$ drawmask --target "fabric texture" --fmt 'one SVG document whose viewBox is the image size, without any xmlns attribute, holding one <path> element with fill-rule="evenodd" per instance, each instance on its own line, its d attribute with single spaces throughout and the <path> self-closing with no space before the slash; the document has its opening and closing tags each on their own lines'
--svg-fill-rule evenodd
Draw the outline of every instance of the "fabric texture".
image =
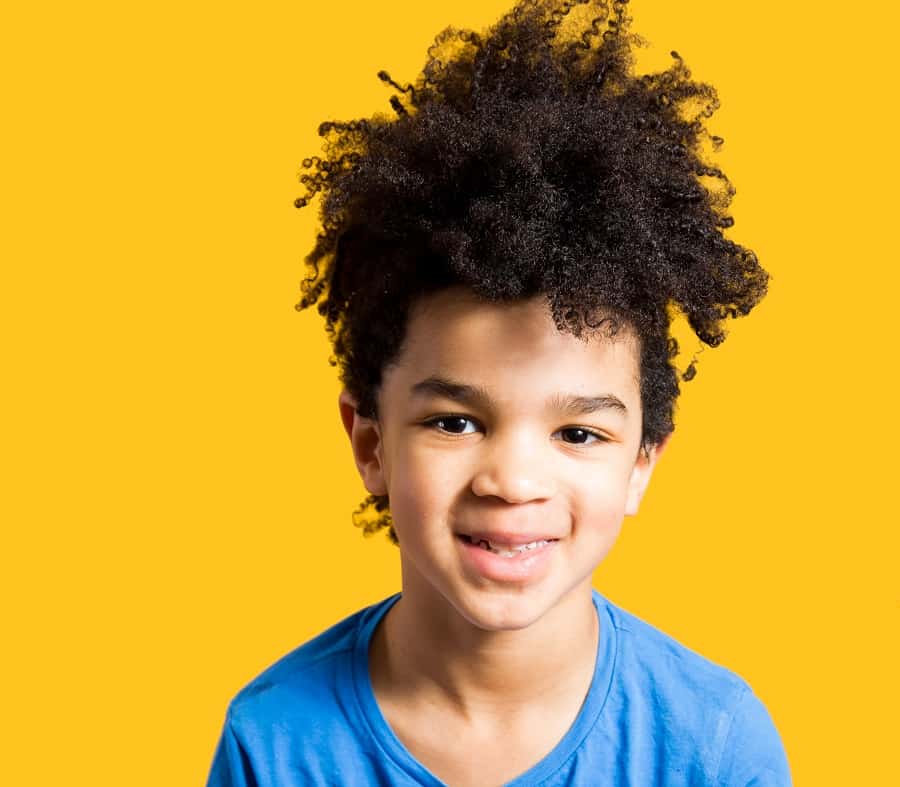
<svg viewBox="0 0 900 787">
<path fill-rule="evenodd" d="M 577 718 L 555 748 L 505 787 L 701 787 L 786 787 L 792 782 L 781 739 L 765 707 L 741 677 L 694 652 L 593 590 L 593 598 L 601 626 L 593 680 Z M 378 707 L 369 677 L 368 654 L 371 635 L 388 608 L 400 598 L 399 592 L 348 617 L 280 659 L 243 688 L 229 704 L 224 727 L 215 752 L 207 787 L 369 787 L 374 785 L 443 787 L 443 783 L 416 761 L 392 731 Z"/>
</svg>

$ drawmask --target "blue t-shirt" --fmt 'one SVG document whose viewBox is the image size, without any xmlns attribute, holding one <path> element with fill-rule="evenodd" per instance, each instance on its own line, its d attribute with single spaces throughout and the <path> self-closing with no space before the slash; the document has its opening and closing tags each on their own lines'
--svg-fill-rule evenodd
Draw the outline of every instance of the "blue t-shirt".
<svg viewBox="0 0 900 787">
<path fill-rule="evenodd" d="M 714 785 L 732 787 L 783 787 L 792 783 L 782 742 L 764 706 L 741 677 L 695 653 L 652 626 L 616 606 L 594 589 L 593 598 L 601 626 L 594 674 L 588 694 L 572 726 L 549 754 L 509 783 L 507 787 L 662 787 Z M 418 762 L 391 730 L 377 704 L 369 677 L 368 654 L 371 635 L 389 607 L 400 598 L 399 592 L 348 617 L 280 659 L 241 690 L 231 702 L 211 768 L 208 787 L 366 787 L 388 785 L 443 787 L 443 783 Z"/>
</svg>

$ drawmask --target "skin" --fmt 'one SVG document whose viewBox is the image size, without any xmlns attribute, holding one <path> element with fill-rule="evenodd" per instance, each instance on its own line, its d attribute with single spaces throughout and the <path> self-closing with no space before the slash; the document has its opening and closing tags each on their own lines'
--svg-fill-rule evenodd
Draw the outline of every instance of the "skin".
<svg viewBox="0 0 900 787">
<path fill-rule="evenodd" d="M 454 768 L 464 751 L 501 739 L 509 743 L 500 770 L 485 783 L 484 762 L 479 763 L 481 784 L 511 778 L 546 755 L 572 725 L 591 683 L 600 632 L 591 597 L 592 574 L 614 544 L 626 515 L 635 515 L 665 443 L 641 451 L 641 416 L 637 341 L 627 329 L 615 337 L 578 338 L 557 329 L 543 298 L 500 304 L 480 300 L 467 289 L 453 288 L 420 299 L 411 310 L 405 342 L 396 360 L 384 372 L 378 399 L 378 420 L 359 417 L 352 396 L 342 391 L 338 403 L 362 480 L 370 493 L 389 496 L 393 522 L 400 542 L 402 595 L 376 630 L 370 652 L 370 670 L 378 704 L 400 740 L 434 773 L 455 783 L 478 783 Z M 534 580 L 499 581 L 482 576 L 466 559 L 457 534 L 478 528 L 547 534 L 555 538 L 547 571 Z M 481 389 L 481 399 L 461 398 L 457 392 L 416 385 L 436 378 Z M 578 413 L 563 406 L 567 396 L 597 399 L 594 412 Z M 422 732 L 424 720 L 437 734 L 433 740 Z"/>
</svg>

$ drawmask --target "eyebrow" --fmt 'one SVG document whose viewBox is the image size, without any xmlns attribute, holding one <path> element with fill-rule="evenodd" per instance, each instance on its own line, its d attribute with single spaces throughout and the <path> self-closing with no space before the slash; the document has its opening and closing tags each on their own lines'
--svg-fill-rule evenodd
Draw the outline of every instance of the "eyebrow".
<svg viewBox="0 0 900 787">
<path fill-rule="evenodd" d="M 431 376 L 413 385 L 410 392 L 414 396 L 438 396 L 452 400 L 468 406 L 488 408 L 492 399 L 485 388 L 461 383 L 443 377 Z M 557 394 L 549 400 L 548 405 L 555 409 L 576 415 L 583 416 L 606 410 L 612 410 L 626 415 L 628 411 L 626 406 L 619 398 L 612 394 L 603 394 L 592 396 L 563 395 Z"/>
</svg>

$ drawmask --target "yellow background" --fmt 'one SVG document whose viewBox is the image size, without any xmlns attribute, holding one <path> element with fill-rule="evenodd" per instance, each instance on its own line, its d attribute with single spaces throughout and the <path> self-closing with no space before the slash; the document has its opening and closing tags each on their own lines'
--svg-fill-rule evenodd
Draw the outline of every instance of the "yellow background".
<svg viewBox="0 0 900 787">
<path fill-rule="evenodd" d="M 480 28 L 494 20 L 511 0 L 350 0 L 340 3 L 54 3 L 5 9 L 0 50 L 3 71 L 2 340 L 3 697 L 0 717 L 4 784 L 193 785 L 204 783 L 229 698 L 265 666 L 340 618 L 399 589 L 398 552 L 381 536 L 365 541 L 348 517 L 363 494 L 336 412 L 337 386 L 318 314 L 294 312 L 316 209 L 294 210 L 300 160 L 318 150 L 317 123 L 387 111 L 390 92 L 374 76 L 384 67 L 400 82 L 415 78 L 433 35 L 447 24 Z M 738 188 L 732 237 L 755 249 L 772 275 L 771 294 L 720 348 L 702 353 L 697 379 L 683 387 L 676 437 L 658 470 L 643 510 L 597 573 L 595 585 L 612 600 L 745 677 L 762 697 L 782 734 L 798 785 L 896 784 L 898 624 L 895 342 L 897 141 L 892 4 L 865 4 L 867 19 L 846 3 L 639 0 L 633 4 L 634 30 L 650 39 L 658 66 L 677 48 L 697 78 L 714 82 L 723 102 L 710 127 L 727 140 L 718 160 Z"/>
</svg>

